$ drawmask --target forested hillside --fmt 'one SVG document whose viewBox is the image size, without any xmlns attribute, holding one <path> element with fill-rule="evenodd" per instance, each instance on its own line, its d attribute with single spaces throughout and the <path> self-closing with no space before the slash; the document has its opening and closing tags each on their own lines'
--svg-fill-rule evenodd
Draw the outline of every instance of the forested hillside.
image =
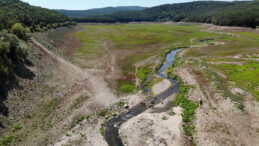
<svg viewBox="0 0 259 146">
<path fill-rule="evenodd" d="M 26 59 L 28 46 L 25 44 L 28 38 L 27 34 L 31 31 L 43 31 L 52 28 L 56 28 L 62 26 L 69 26 L 74 23 L 67 16 L 57 12 L 42 8 L 33 6 L 18 0 L 0 0 L 0 105 L 1 113 L 5 114 L 5 110 L 2 104 L 2 101 L 5 100 L 6 94 L 8 90 L 17 85 L 19 78 L 30 78 L 34 75 L 25 66 L 31 63 Z"/>
<path fill-rule="evenodd" d="M 103 23 L 108 21 L 111 22 L 130 22 L 153 21 L 175 21 L 204 22 L 220 25 L 238 26 L 255 27 L 259 25 L 259 2 L 253 1 L 247 2 L 230 2 L 208 1 L 198 1 L 196 2 L 183 3 L 175 4 L 171 4 L 163 5 L 146 9 L 141 11 L 129 11 L 117 12 L 109 14 L 95 16 L 91 16 L 82 18 L 75 18 L 74 20 L 78 22 L 103 22 L 100 20 L 104 19 Z"/>
<path fill-rule="evenodd" d="M 0 30 L 5 29 L 10 29 L 14 23 L 20 23 L 24 26 L 31 27 L 34 29 L 43 29 L 54 27 L 54 28 L 60 26 L 67 25 L 71 24 L 71 20 L 65 15 L 57 12 L 42 8 L 33 6 L 30 6 L 29 4 L 22 2 L 19 0 L 0 0 Z"/>
<path fill-rule="evenodd" d="M 85 10 L 54 10 L 56 11 L 64 14 L 68 16 L 73 18 L 76 17 L 82 17 L 86 16 L 102 14 L 115 12 L 122 11 L 126 11 L 141 10 L 146 9 L 146 7 L 132 6 L 122 6 L 118 7 L 109 7 L 93 9 Z"/>
<path fill-rule="evenodd" d="M 209 13 L 207 13 L 200 15 L 196 16 L 188 17 L 185 19 L 186 21 L 195 22 L 210 23 L 218 25 L 229 26 L 238 26 L 251 27 L 256 28 L 254 27 L 259 26 L 259 1 L 255 2 L 242 3 L 228 7 L 227 8 L 227 9 L 222 8 L 214 10 Z"/>
</svg>

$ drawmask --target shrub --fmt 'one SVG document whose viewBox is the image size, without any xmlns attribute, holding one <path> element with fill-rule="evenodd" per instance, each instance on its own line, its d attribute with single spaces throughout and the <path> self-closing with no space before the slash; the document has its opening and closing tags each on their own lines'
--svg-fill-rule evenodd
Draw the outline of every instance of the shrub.
<svg viewBox="0 0 259 146">
<path fill-rule="evenodd" d="M 26 39 L 26 36 L 24 27 L 19 23 L 15 23 L 12 27 L 11 32 L 12 30 L 12 34 L 13 33 L 17 36 L 22 39 Z"/>
<path fill-rule="evenodd" d="M 19 125 L 21 124 L 18 124 L 14 126 L 12 131 L 17 131 L 23 128 Z"/>
<path fill-rule="evenodd" d="M 167 120 L 169 118 L 165 116 L 164 117 L 163 115 L 162 120 Z"/>
<path fill-rule="evenodd" d="M 105 109 L 101 111 L 97 114 L 100 116 L 104 116 L 108 114 L 108 109 Z"/>
<path fill-rule="evenodd" d="M 69 137 L 73 136 L 72 135 L 68 133 L 64 134 Z"/>
<path fill-rule="evenodd" d="M 104 127 L 102 126 L 101 125 L 100 132 L 103 136 L 104 134 Z"/>
<path fill-rule="evenodd" d="M 125 103 L 126 102 L 120 101 L 120 103 L 119 101 L 117 105 L 123 107 Z"/>
<path fill-rule="evenodd" d="M 0 144 L 3 145 L 8 145 L 6 146 L 11 145 L 9 144 L 13 141 L 13 137 L 14 136 L 10 135 L 4 138 L 3 139 L 1 143 Z"/>
</svg>

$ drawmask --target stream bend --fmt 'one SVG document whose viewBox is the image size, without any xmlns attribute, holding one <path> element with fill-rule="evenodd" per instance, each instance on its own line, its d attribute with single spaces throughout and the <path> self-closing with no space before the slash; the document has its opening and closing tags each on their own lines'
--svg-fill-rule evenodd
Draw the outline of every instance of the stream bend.
<svg viewBox="0 0 259 146">
<path fill-rule="evenodd" d="M 132 117 L 136 116 L 148 109 L 148 107 L 144 108 L 143 108 L 140 103 L 132 108 L 127 112 L 120 115 L 114 118 L 109 120 L 106 125 L 105 132 L 105 138 L 109 146 L 123 146 L 123 143 L 119 135 L 119 129 L 122 123 L 123 123 Z M 166 59 L 166 60 L 159 70 L 158 71 L 158 75 L 163 78 L 167 79 L 174 85 L 161 94 L 157 96 L 157 101 L 156 99 L 155 105 L 159 103 L 174 93 L 179 92 L 179 85 L 176 81 L 171 78 L 167 77 L 168 76 L 162 72 L 169 66 L 172 65 L 175 59 L 175 57 L 176 53 L 183 49 L 181 47 L 180 49 L 174 50 L 167 54 Z M 142 101 L 147 105 L 149 105 L 151 101 L 151 99 L 146 99 L 148 100 Z M 170 108 L 173 106 L 172 104 Z"/>
</svg>

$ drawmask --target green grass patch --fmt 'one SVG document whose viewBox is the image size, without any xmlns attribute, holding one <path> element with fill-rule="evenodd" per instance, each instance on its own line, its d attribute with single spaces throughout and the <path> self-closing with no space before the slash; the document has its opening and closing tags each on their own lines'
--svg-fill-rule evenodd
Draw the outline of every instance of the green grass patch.
<svg viewBox="0 0 259 146">
<path fill-rule="evenodd" d="M 134 92 L 135 87 L 136 86 L 130 83 L 121 82 L 120 85 L 119 90 L 122 92 L 126 93 L 130 93 Z"/>
<path fill-rule="evenodd" d="M 104 128 L 105 127 L 101 126 L 100 131 L 101 135 L 104 135 Z"/>
<path fill-rule="evenodd" d="M 105 129 L 104 128 L 106 125 L 106 121 L 104 121 L 101 125 L 100 129 L 99 129 L 101 134 L 104 135 Z"/>
<path fill-rule="evenodd" d="M 184 98 L 181 99 L 181 107 L 184 109 L 183 114 L 183 122 L 191 122 L 192 118 L 194 118 L 195 111 L 198 106 L 198 105 L 188 99 L 184 97 Z"/>
<path fill-rule="evenodd" d="M 189 136 L 191 137 L 191 141 L 193 145 L 196 145 L 193 139 L 193 133 L 195 129 L 195 126 L 192 125 L 192 121 L 195 117 L 195 110 L 196 110 L 198 106 L 199 105 L 195 103 L 187 98 L 186 95 L 188 92 L 188 86 L 183 84 L 181 78 L 176 75 L 171 74 L 170 76 L 174 78 L 179 84 L 180 88 L 179 87 L 180 93 L 181 94 L 177 95 L 177 96 L 173 102 L 173 103 L 175 106 L 179 106 L 180 105 L 184 110 L 182 116 L 184 124 L 182 125 L 185 135 Z"/>
<path fill-rule="evenodd" d="M 23 128 L 19 125 L 21 124 L 18 124 L 14 126 L 12 130 L 14 132 L 19 130 Z"/>
<path fill-rule="evenodd" d="M 205 70 L 204 68 L 204 72 L 206 73 L 208 79 L 215 82 L 215 84 L 216 88 L 222 92 L 223 97 L 227 98 L 231 98 L 229 99 L 234 102 L 239 109 L 243 111 L 244 109 L 244 105 L 242 101 L 242 98 L 236 95 L 235 95 L 229 91 L 227 82 L 214 71 L 210 68 L 209 69 L 209 65 L 205 62 L 203 62 L 205 61 L 201 62 L 201 65 L 206 66 Z"/>
<path fill-rule="evenodd" d="M 123 107 L 125 104 L 125 102 L 123 101 L 121 101 L 117 103 L 118 106 Z"/>
<path fill-rule="evenodd" d="M 9 136 L 4 137 L 1 142 L 0 146 L 10 146 L 13 140 L 14 136 L 13 135 L 9 135 Z"/>
<path fill-rule="evenodd" d="M 147 76 L 152 70 L 146 66 L 144 67 L 140 67 L 137 72 L 138 77 L 140 78 L 141 84 L 144 83 L 147 77 Z"/>
<path fill-rule="evenodd" d="M 251 92 L 256 98 L 259 102 L 259 88 L 258 90 L 259 84 L 259 62 L 254 61 L 250 61 L 249 63 L 243 65 L 243 66 L 235 64 L 227 64 L 215 65 L 215 67 L 221 70 L 225 71 L 225 72 L 227 75 L 229 80 L 237 83 L 237 85 Z"/>
</svg>

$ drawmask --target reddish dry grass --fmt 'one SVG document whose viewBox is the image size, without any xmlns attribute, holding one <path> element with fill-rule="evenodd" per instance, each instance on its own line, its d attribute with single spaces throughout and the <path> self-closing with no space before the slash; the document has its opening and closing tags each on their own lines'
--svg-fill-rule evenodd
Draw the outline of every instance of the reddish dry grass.
<svg viewBox="0 0 259 146">
<path fill-rule="evenodd" d="M 60 46 L 57 47 L 60 48 L 64 48 L 64 55 L 69 57 L 73 55 L 73 54 L 76 50 L 77 49 L 79 48 L 81 44 L 80 40 L 76 37 L 75 38 L 75 33 L 79 31 L 78 29 L 75 30 L 67 32 L 64 36 L 64 40 L 65 40 L 63 44 Z"/>
</svg>

